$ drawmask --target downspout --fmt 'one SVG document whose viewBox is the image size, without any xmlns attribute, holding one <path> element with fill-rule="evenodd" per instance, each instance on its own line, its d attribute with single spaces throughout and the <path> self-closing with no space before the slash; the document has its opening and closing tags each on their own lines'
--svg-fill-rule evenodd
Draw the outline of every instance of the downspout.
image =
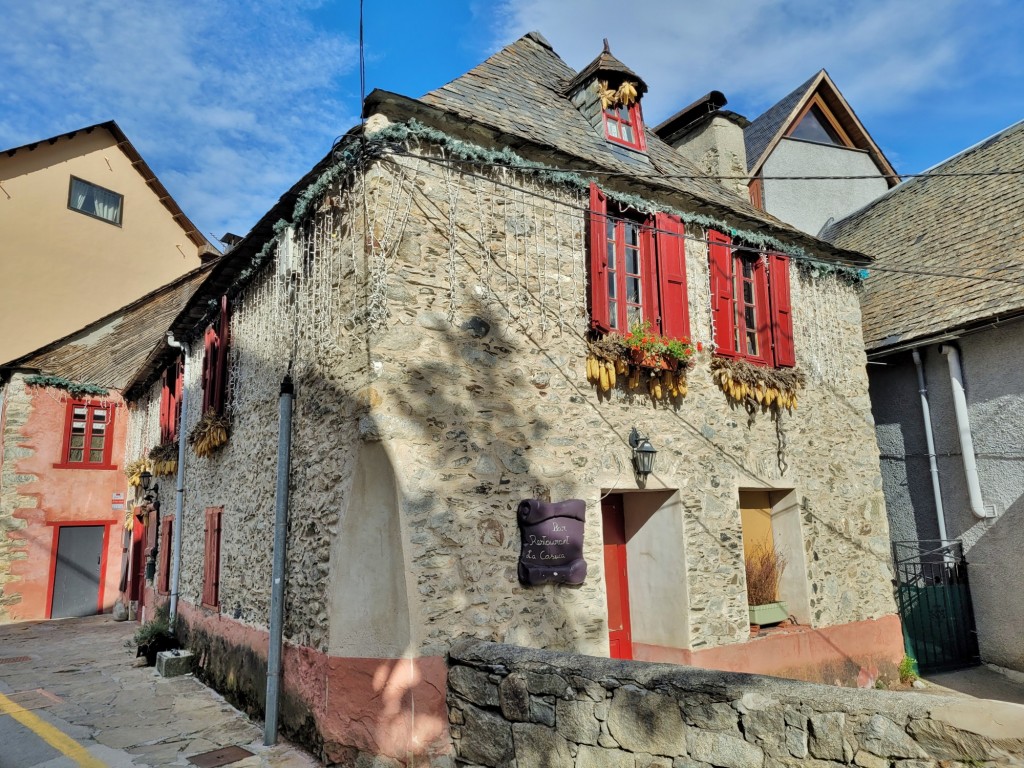
<svg viewBox="0 0 1024 768">
<path fill-rule="evenodd" d="M 920 351 L 916 348 L 911 351 L 916 368 L 929 464 L 934 501 L 940 538 L 944 546 L 947 542 L 947 532 L 942 497 L 939 473 L 936 456 L 928 396 Z"/>
<path fill-rule="evenodd" d="M 182 351 L 183 363 L 181 402 L 181 411 L 179 420 L 178 451 L 178 458 L 176 478 L 175 509 L 175 518 L 173 527 L 172 566 L 170 592 L 169 621 L 170 631 L 174 634 L 176 621 L 182 544 L 183 512 L 185 461 L 185 439 L 182 433 L 187 422 L 187 406 L 188 400 L 185 389 L 189 380 L 190 350 L 186 344 L 175 340 L 172 332 L 167 332 L 167 345 Z"/>
<path fill-rule="evenodd" d="M 967 405 L 963 383 L 963 377 L 959 354 L 955 347 L 943 344 L 939 349 L 940 353 L 946 355 L 949 369 L 954 407 L 965 475 L 967 483 L 971 512 L 976 518 L 984 519 L 990 516 L 984 508 L 976 462 Z"/>
<path fill-rule="evenodd" d="M 279 431 L 273 554 L 271 608 L 269 636 L 264 745 L 271 746 L 277 743 L 278 715 L 282 647 L 283 643 L 284 584 L 286 557 L 292 407 L 294 388 L 290 375 L 286 375 L 282 381 L 279 400 Z"/>
</svg>

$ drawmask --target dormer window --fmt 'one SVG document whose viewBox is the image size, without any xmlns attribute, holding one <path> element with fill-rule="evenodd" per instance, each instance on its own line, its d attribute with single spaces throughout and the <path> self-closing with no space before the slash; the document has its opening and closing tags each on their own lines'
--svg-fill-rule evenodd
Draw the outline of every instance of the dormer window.
<svg viewBox="0 0 1024 768">
<path fill-rule="evenodd" d="M 604 109 L 604 125 L 606 138 L 616 143 L 643 151 L 645 149 L 644 132 L 640 107 L 639 103 L 635 102 L 629 106 L 619 105 Z"/>
</svg>

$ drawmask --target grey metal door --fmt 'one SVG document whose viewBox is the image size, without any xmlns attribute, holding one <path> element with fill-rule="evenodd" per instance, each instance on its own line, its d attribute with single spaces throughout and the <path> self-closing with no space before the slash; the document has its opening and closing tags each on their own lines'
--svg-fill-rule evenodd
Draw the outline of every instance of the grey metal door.
<svg viewBox="0 0 1024 768">
<path fill-rule="evenodd" d="M 51 611 L 51 618 L 76 617 L 98 614 L 98 607 L 104 526 L 61 526 L 59 532 Z"/>
</svg>

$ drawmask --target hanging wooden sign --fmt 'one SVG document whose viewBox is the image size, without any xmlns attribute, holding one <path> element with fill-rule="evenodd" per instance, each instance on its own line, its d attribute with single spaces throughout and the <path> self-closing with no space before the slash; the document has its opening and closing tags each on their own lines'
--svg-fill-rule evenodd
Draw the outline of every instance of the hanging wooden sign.
<svg viewBox="0 0 1024 768">
<path fill-rule="evenodd" d="M 584 500 L 574 499 L 553 503 L 535 499 L 520 502 L 517 515 L 521 537 L 521 551 L 518 569 L 519 581 L 527 587 L 550 583 L 579 584 L 584 582 L 588 567 L 583 557 L 583 544 L 586 507 Z"/>
</svg>

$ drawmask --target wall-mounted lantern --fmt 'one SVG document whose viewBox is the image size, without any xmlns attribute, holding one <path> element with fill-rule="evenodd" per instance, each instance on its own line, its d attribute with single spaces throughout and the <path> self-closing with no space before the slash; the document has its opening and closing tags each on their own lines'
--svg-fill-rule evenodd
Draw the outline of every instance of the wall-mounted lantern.
<svg viewBox="0 0 1024 768">
<path fill-rule="evenodd" d="M 639 482 L 643 483 L 652 472 L 657 451 L 650 442 L 648 437 L 640 434 L 634 426 L 629 436 L 629 444 L 633 451 L 632 460 L 634 471 Z"/>
</svg>

